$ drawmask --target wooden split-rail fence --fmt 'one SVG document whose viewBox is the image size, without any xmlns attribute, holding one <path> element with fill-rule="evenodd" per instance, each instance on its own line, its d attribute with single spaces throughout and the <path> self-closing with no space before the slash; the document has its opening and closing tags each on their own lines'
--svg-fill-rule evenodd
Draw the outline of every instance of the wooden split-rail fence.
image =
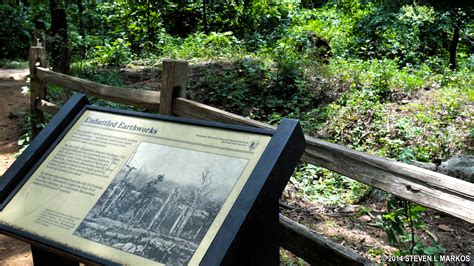
<svg viewBox="0 0 474 266">
<path fill-rule="evenodd" d="M 470 223 L 474 223 L 474 184 L 435 172 L 392 160 L 371 155 L 306 135 L 307 146 L 301 161 L 320 166 L 366 184 L 393 194 L 401 198 L 462 219 Z M 158 111 L 164 115 L 170 115 L 271 129 L 273 126 L 212 107 L 185 98 L 188 67 L 187 61 L 171 60 L 163 60 L 161 91 L 122 88 L 100 84 L 52 71 L 46 67 L 46 55 L 44 47 L 31 47 L 29 55 L 31 111 L 33 136 L 38 133 L 40 124 L 44 122 L 44 112 L 54 114 L 59 110 L 60 106 L 47 101 L 47 88 L 46 83 L 58 85 L 65 90 L 79 92 L 113 102 L 145 108 L 151 111 Z M 310 263 L 325 265 L 340 264 L 358 265 L 371 263 L 351 249 L 335 243 L 320 236 L 308 228 L 280 215 L 280 230 L 281 246 Z"/>
</svg>

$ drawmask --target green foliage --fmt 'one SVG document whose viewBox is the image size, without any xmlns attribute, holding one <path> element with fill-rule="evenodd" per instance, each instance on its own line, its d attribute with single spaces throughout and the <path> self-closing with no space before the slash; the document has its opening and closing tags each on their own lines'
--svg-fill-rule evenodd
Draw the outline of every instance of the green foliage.
<svg viewBox="0 0 474 266">
<path fill-rule="evenodd" d="M 388 204 L 389 213 L 379 216 L 379 221 L 377 225 L 384 229 L 387 234 L 389 242 L 392 244 L 398 243 L 401 247 L 395 255 L 399 256 L 410 255 L 427 255 L 438 256 L 446 251 L 433 239 L 431 239 L 431 245 L 424 243 L 417 235 L 417 230 L 422 230 L 428 228 L 422 218 L 426 208 L 411 203 L 407 201 L 393 197 L 389 199 Z"/>
<path fill-rule="evenodd" d="M 119 38 L 109 43 L 107 41 L 102 45 L 96 46 L 93 55 L 95 60 L 98 64 L 103 65 L 120 66 L 125 65 L 131 61 L 132 54 L 130 48 L 130 43 L 120 38 Z"/>
<path fill-rule="evenodd" d="M 23 122 L 23 126 L 27 128 L 28 129 L 24 131 L 26 132 L 20 136 L 17 143 L 19 147 L 20 147 L 18 151 L 15 155 L 15 157 L 19 157 L 27 148 L 30 143 L 32 138 L 32 134 L 30 128 L 31 122 L 31 118 L 29 117 Z"/>
<path fill-rule="evenodd" d="M 309 111 L 315 103 L 316 97 L 303 78 L 301 70 L 298 65 L 290 61 L 283 61 L 275 63 L 268 63 L 261 60 L 254 60 L 251 56 L 246 56 L 237 67 L 222 69 L 218 68 L 216 69 L 210 68 L 206 75 L 206 82 L 200 85 L 200 91 L 196 91 L 197 95 L 204 103 L 231 111 L 238 114 L 265 121 L 278 122 L 281 116 L 291 116 L 296 117 L 301 113 Z M 202 90 L 207 93 L 201 96 Z"/>
<path fill-rule="evenodd" d="M 359 202 L 361 198 L 365 197 L 370 190 L 370 187 L 354 180 L 338 174 L 326 169 L 309 164 L 300 164 L 292 177 L 292 180 L 304 197 L 310 200 L 316 200 L 331 206 L 345 204 L 351 204 Z"/>
<path fill-rule="evenodd" d="M 243 49 L 239 40 L 230 32 L 218 33 L 212 32 L 208 34 L 196 33 L 191 35 L 183 40 L 179 39 L 173 41 L 171 37 L 168 42 L 163 43 L 162 47 L 161 47 L 163 55 L 170 57 L 191 60 L 189 59 L 200 60 L 206 59 L 219 60 L 228 60 L 237 58 L 243 54 Z"/>
<path fill-rule="evenodd" d="M 82 65 L 74 64 L 72 68 L 72 71 L 74 75 L 84 79 L 103 84 L 112 86 L 123 87 L 124 83 L 120 76 L 120 70 L 116 68 L 106 68 L 102 69 L 98 68 L 91 64 Z"/>
<path fill-rule="evenodd" d="M 427 65 L 422 65 L 417 69 L 405 67 L 400 71 L 394 61 L 386 59 L 369 61 L 339 60 L 332 61 L 329 67 L 352 87 L 343 93 L 337 101 L 326 106 L 327 120 L 321 127 L 325 133 L 322 135 L 330 135 L 332 140 L 353 148 L 404 161 L 416 160 L 421 161 L 429 161 L 445 159 L 461 150 L 465 149 L 464 139 L 468 136 L 467 129 L 471 123 L 467 105 L 472 85 L 472 72 L 465 70 L 440 74 L 434 74 Z M 410 101 L 406 104 L 399 105 L 392 102 L 411 97 L 412 93 L 424 88 L 434 91 L 420 101 Z"/>
<path fill-rule="evenodd" d="M 27 61 L 13 61 L 9 59 L 0 59 L 0 68 L 20 69 L 24 68 L 28 68 L 29 66 Z"/>
<path fill-rule="evenodd" d="M 123 86 L 118 69 L 128 64 L 140 62 L 156 68 L 163 57 L 186 59 L 195 64 L 188 88 L 193 98 L 204 103 L 261 121 L 277 124 L 283 116 L 300 119 L 305 131 L 327 140 L 369 153 L 404 161 L 439 161 L 466 150 L 466 139 L 474 137 L 470 107 L 474 99 L 474 86 L 472 45 L 474 24 L 468 19 L 468 8 L 443 9 L 434 4 L 402 1 L 326 1 L 321 7 L 309 8 L 308 1 L 230 1 L 224 6 L 216 1 L 83 1 L 82 16 L 77 5 L 67 5 L 70 46 L 77 62 L 73 66 L 74 75 L 104 84 Z M 325 169 L 302 163 L 291 179 L 305 198 L 329 205 L 355 203 L 366 197 L 370 187 Z M 0 5 L 0 14 L 5 24 L 0 35 L 1 57 L 25 57 L 29 45 L 33 22 L 40 17 L 50 29 L 47 5 L 31 2 L 30 6 L 8 1 Z M 437 244 L 421 242 L 414 231 L 423 229 L 423 208 L 399 201 L 390 201 L 390 213 L 381 216 L 379 225 L 386 230 L 390 240 L 402 246 L 400 254 L 438 254 L 444 251 Z M 459 68 L 455 71 L 447 70 L 450 43 L 455 24 L 461 28 L 458 54 Z M 67 99 L 57 87 L 51 86 L 49 96 L 58 99 Z M 123 108 L 127 107 L 92 98 L 97 104 Z M 375 249 L 370 252 L 375 256 L 384 251 Z"/>
<path fill-rule="evenodd" d="M 244 31 L 244 37 L 250 50 L 255 50 L 260 46 L 268 44 L 280 38 L 284 32 L 284 28 L 290 24 L 293 16 L 297 13 L 299 9 L 295 2 L 290 0 L 284 0 L 282 1 L 249 1 L 243 5 L 242 10 Z"/>
<path fill-rule="evenodd" d="M 295 256 L 287 251 L 281 248 L 280 249 L 280 265 L 284 265 L 291 266 L 295 265 L 302 266 L 307 265 L 304 260 Z"/>
<path fill-rule="evenodd" d="M 28 50 L 31 43 L 31 35 L 34 25 L 29 19 L 29 8 L 23 5 L 16 5 L 14 1 L 5 1 L 0 4 L 0 16 L 2 20 L 2 25 L 0 28 L 0 57 L 3 58 L 14 58 L 12 59 L 26 58 L 28 54 Z"/>
<path fill-rule="evenodd" d="M 372 2 L 354 1 L 334 1 L 328 3 L 324 8 L 304 10 L 293 18 L 294 29 L 289 30 L 305 31 L 313 34 L 329 42 L 333 54 L 337 56 L 347 56 L 347 52 L 353 45 L 353 30 L 362 18 L 369 15 L 374 12 L 375 8 Z"/>
<path fill-rule="evenodd" d="M 363 17 L 354 31 L 355 40 L 355 44 L 352 49 L 353 54 L 363 58 L 386 58 L 395 59 L 400 65 L 404 66 L 408 64 L 413 65 L 417 65 L 434 55 L 444 55 L 449 47 L 449 28 L 445 25 L 449 25 L 445 17 L 436 13 L 432 7 L 423 5 L 412 4 L 388 8 L 382 5 L 373 14 Z"/>
</svg>

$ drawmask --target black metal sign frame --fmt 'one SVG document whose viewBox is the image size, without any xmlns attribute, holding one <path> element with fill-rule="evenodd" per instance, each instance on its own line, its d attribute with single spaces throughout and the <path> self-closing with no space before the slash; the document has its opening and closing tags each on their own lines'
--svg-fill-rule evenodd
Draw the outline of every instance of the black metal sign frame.
<svg viewBox="0 0 474 266">
<path fill-rule="evenodd" d="M 64 136 L 85 110 L 93 110 L 115 114 L 160 120 L 235 131 L 247 132 L 271 136 L 271 139 L 224 221 L 202 259 L 200 265 L 233 264 L 278 264 L 278 200 L 303 152 L 305 145 L 304 136 L 298 121 L 284 118 L 275 131 L 220 123 L 173 117 L 100 107 L 90 105 L 85 95 L 75 94 L 54 117 L 51 121 L 0 179 L 0 211 L 6 206 L 32 174 Z M 0 232 L 23 240 L 48 253 L 58 254 L 68 260 L 112 265 L 117 263 L 86 253 L 69 245 L 58 243 L 4 224 L 0 224 Z"/>
</svg>

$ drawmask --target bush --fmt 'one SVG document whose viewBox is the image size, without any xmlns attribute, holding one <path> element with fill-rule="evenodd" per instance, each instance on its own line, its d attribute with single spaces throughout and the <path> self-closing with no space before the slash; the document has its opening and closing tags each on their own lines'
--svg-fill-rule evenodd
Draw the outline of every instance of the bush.
<svg viewBox="0 0 474 266">
<path fill-rule="evenodd" d="M 131 61 L 132 57 L 132 53 L 130 49 L 130 43 L 120 38 L 119 38 L 110 43 L 106 40 L 103 45 L 96 46 L 94 51 L 93 56 L 96 62 L 102 65 L 121 66 L 125 65 Z"/>
<path fill-rule="evenodd" d="M 282 116 L 297 116 L 301 113 L 309 111 L 315 104 L 316 96 L 303 78 L 303 74 L 302 70 L 296 63 L 289 61 L 283 61 L 275 63 L 265 62 L 262 60 L 256 60 L 247 55 L 236 67 L 224 69 L 225 68 L 211 68 L 206 74 L 206 82 L 200 85 L 199 91 L 196 91 L 197 97 L 202 99 L 204 103 L 255 119 L 263 121 L 278 122 Z M 202 91 L 206 94 L 201 96 Z"/>
<path fill-rule="evenodd" d="M 449 24 L 446 16 L 441 16 L 434 11 L 433 7 L 415 4 L 411 4 L 395 8 L 388 8 L 381 4 L 375 12 L 362 18 L 354 30 L 355 39 L 351 51 L 353 55 L 363 58 L 387 58 L 396 60 L 400 66 L 413 65 L 417 65 L 433 56 L 438 56 L 445 57 L 449 44 L 450 36 L 447 26 Z"/>
<path fill-rule="evenodd" d="M 292 177 L 293 182 L 306 199 L 311 200 L 315 200 L 321 202 L 325 205 L 333 206 L 337 205 L 352 204 L 359 202 L 370 191 L 370 187 L 354 180 L 330 171 L 326 169 L 309 164 L 300 164 Z"/>
<path fill-rule="evenodd" d="M 395 63 L 390 60 L 377 60 L 363 61 L 343 60 L 331 63 L 330 67 L 336 69 L 345 69 L 337 74 L 342 76 L 345 81 L 351 84 L 351 89 L 343 93 L 337 101 L 325 107 L 327 119 L 321 127 L 323 136 L 330 136 L 330 140 L 353 148 L 404 161 L 416 160 L 425 162 L 444 160 L 466 149 L 466 141 L 468 137 L 471 120 L 467 103 L 472 100 L 472 75 L 467 69 L 455 72 L 448 71 L 444 74 L 434 74 L 426 65 L 422 65 L 419 69 L 409 68 L 398 69 Z M 432 91 L 420 100 L 409 100 L 411 93 L 418 92 L 423 88 Z M 397 93 L 401 93 L 406 102 L 402 105 L 397 98 L 395 103 L 391 102 Z"/>
<path fill-rule="evenodd" d="M 23 58 L 27 58 L 30 44 L 32 43 L 31 34 L 33 31 L 33 24 L 29 19 L 29 8 L 23 5 L 17 6 L 13 4 L 3 3 L 0 6 L 0 16 L 2 19 L 2 25 L 0 28 L 0 56 L 3 58 L 18 59 Z"/>
<path fill-rule="evenodd" d="M 228 60 L 235 58 L 241 55 L 243 51 L 242 49 L 241 42 L 234 36 L 232 32 L 228 32 L 220 33 L 212 32 L 206 35 L 206 34 L 200 32 L 191 35 L 183 40 L 168 38 L 165 43 L 162 43 L 162 52 L 163 56 L 190 60 L 208 59 L 217 60 L 221 59 Z"/>
</svg>

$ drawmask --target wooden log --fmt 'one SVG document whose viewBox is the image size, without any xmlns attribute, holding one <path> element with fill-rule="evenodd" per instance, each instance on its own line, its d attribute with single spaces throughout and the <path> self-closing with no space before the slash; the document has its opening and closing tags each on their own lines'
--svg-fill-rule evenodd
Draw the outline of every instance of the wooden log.
<svg viewBox="0 0 474 266">
<path fill-rule="evenodd" d="M 123 88 L 100 84 L 75 77 L 55 72 L 45 68 L 38 67 L 36 71 L 37 75 L 40 79 L 60 86 L 68 90 L 79 92 L 118 103 L 136 106 L 146 108 L 153 111 L 158 111 L 160 102 L 160 92 L 137 89 L 131 89 Z"/>
<path fill-rule="evenodd" d="M 29 60 L 30 82 L 30 106 L 31 128 L 33 137 L 37 135 L 41 129 L 39 125 L 44 123 L 44 115 L 42 111 L 36 109 L 37 103 L 45 98 L 46 94 L 46 83 L 40 79 L 37 75 L 36 67 L 38 65 L 42 67 L 46 67 L 46 55 L 44 47 L 36 46 L 31 46 L 29 52 Z"/>
<path fill-rule="evenodd" d="M 46 100 L 42 100 L 39 102 L 37 102 L 36 108 L 41 111 L 44 112 L 46 112 L 52 114 L 56 114 L 60 109 L 61 108 L 57 105 L 53 103 L 45 101 Z"/>
<path fill-rule="evenodd" d="M 262 128 L 274 130 L 276 127 L 269 125 L 265 123 L 250 119 L 225 111 L 200 103 L 190 100 L 182 98 L 173 98 L 172 110 L 173 114 L 183 117 L 195 118 L 210 121 L 214 121 L 227 123 L 238 124 Z"/>
<path fill-rule="evenodd" d="M 474 184 L 470 183 L 445 175 L 417 167 L 387 159 L 374 156 L 311 137 L 306 136 L 307 146 L 302 158 L 303 161 L 326 168 L 361 182 L 388 192 L 405 199 L 462 219 L 474 224 Z M 181 98 L 174 98 L 173 103 L 173 113 L 180 116 L 251 126 L 270 129 L 275 128 L 267 124 L 240 116 L 202 104 Z"/>
<path fill-rule="evenodd" d="M 280 234 L 280 242 L 281 246 L 312 265 L 373 265 L 370 261 L 360 255 L 351 249 L 335 243 L 325 238 L 320 236 L 310 229 L 280 214 L 280 224 L 279 228 Z"/>
<path fill-rule="evenodd" d="M 364 183 L 391 193 L 397 196 L 433 209 L 455 216 L 471 223 L 474 223 L 474 184 L 459 179 L 421 168 L 403 163 L 367 154 L 367 153 L 356 151 L 343 146 L 330 143 L 311 137 L 306 137 L 307 143 L 307 147 L 303 155 L 302 160 L 326 168 Z"/>
<path fill-rule="evenodd" d="M 188 68 L 188 61 L 182 61 L 178 60 L 164 59 L 163 63 L 162 82 L 160 100 L 160 114 L 165 115 L 172 115 L 172 99 L 176 97 L 186 98 L 186 88 Z"/>
</svg>

